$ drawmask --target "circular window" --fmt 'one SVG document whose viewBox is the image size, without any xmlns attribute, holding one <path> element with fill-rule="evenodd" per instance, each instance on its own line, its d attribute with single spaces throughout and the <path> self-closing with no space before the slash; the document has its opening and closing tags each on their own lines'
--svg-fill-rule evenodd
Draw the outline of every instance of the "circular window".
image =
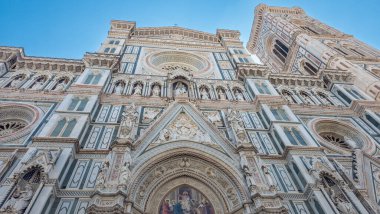
<svg viewBox="0 0 380 214">
<path fill-rule="evenodd" d="M 198 73 L 206 71 L 210 68 L 210 63 L 205 59 L 196 55 L 185 52 L 175 51 L 165 51 L 163 52 L 155 53 L 147 57 L 147 63 L 156 70 L 167 73 L 179 69 L 194 73 Z"/>
<path fill-rule="evenodd" d="M 27 134 L 31 131 L 32 127 L 39 118 L 39 110 L 35 107 L 30 105 L 24 104 L 2 104 L 0 107 L 0 142 L 4 143 L 12 141 L 17 139 Z"/>
<path fill-rule="evenodd" d="M 345 122 L 336 120 L 325 119 L 321 118 L 322 119 L 314 119 L 309 122 L 309 126 L 311 126 L 312 131 L 316 134 L 317 138 L 321 145 L 333 151 L 340 153 L 344 151 L 348 152 L 354 149 L 360 149 L 365 150 L 370 153 L 374 151 L 371 151 L 377 148 L 366 135 L 355 127 Z"/>
</svg>

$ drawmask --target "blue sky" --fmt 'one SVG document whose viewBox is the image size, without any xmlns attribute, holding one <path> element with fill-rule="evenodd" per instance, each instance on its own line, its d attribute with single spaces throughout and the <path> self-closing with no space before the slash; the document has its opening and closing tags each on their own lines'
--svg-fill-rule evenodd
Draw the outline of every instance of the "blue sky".
<svg viewBox="0 0 380 214">
<path fill-rule="evenodd" d="M 0 46 L 9 46 L 24 47 L 26 54 L 30 56 L 37 56 L 81 59 L 84 53 L 96 51 L 107 34 L 109 27 L 110 19 L 136 21 L 138 27 L 172 26 L 176 25 L 197 30 L 215 33 L 217 28 L 239 30 L 242 34 L 241 38 L 244 42 L 248 41 L 250 31 L 253 18 L 254 7 L 261 3 L 279 6 L 300 6 L 310 15 L 346 33 L 351 34 L 363 41 L 375 47 L 380 49 L 380 13 L 379 0 L 264 0 L 260 1 L 256 0 L 133 0 L 42 0 L 0 0 L 0 19 L 1 23 L 0 38 Z"/>
</svg>

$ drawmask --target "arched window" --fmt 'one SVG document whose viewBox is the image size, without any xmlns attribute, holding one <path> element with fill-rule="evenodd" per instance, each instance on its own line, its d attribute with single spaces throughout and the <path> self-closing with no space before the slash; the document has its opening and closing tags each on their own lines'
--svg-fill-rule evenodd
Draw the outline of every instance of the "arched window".
<svg viewBox="0 0 380 214">
<path fill-rule="evenodd" d="M 318 71 L 318 69 L 316 68 L 308 62 L 305 62 L 303 66 L 304 70 L 309 74 L 312 75 L 316 75 Z"/>
<path fill-rule="evenodd" d="M 75 126 L 77 122 L 77 120 L 75 119 L 73 119 L 68 122 L 67 122 L 66 118 L 64 118 L 59 121 L 58 122 L 52 133 L 51 132 L 50 136 L 55 137 L 61 136 L 62 137 L 69 137 Z"/>
<path fill-rule="evenodd" d="M 64 127 L 66 123 L 66 119 L 64 118 L 59 121 L 58 122 L 56 126 L 51 134 L 52 137 L 56 137 L 59 136 L 59 135 Z"/>
<path fill-rule="evenodd" d="M 117 48 L 112 48 L 110 52 L 111 53 L 115 53 L 116 49 Z"/>
<path fill-rule="evenodd" d="M 105 48 L 104 51 L 104 53 L 108 53 L 110 49 L 111 48 Z"/>
<path fill-rule="evenodd" d="M 279 40 L 275 40 L 275 42 L 273 52 L 280 60 L 284 63 L 287 57 L 289 50 L 289 48 L 284 44 L 280 41 Z"/>
</svg>

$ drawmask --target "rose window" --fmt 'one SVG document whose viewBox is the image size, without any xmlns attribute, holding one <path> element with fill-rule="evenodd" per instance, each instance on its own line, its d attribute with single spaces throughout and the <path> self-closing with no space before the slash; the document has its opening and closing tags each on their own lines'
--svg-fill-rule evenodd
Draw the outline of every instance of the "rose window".
<svg viewBox="0 0 380 214">
<path fill-rule="evenodd" d="M 351 149 L 350 145 L 345 141 L 343 136 L 338 135 L 334 133 L 320 133 L 320 136 L 324 138 L 328 142 L 345 149 Z"/>
<path fill-rule="evenodd" d="M 21 120 L 17 121 L 18 120 L 13 120 L 11 121 L 6 121 L 0 122 L 0 137 L 4 136 L 9 135 L 22 129 L 26 127 L 29 124 L 26 122 Z"/>
<path fill-rule="evenodd" d="M 162 51 L 164 52 L 153 53 L 147 57 L 147 62 L 150 67 L 154 68 L 154 70 L 166 73 L 177 70 L 182 70 L 193 73 L 197 74 L 203 73 L 210 69 L 210 64 L 206 58 L 191 53 L 176 51 Z"/>
<path fill-rule="evenodd" d="M 12 103 L 0 104 L 0 143 L 16 142 L 23 137 L 30 133 L 36 123 L 40 118 L 41 114 L 41 110 L 40 110 L 34 106 L 26 104 Z"/>
</svg>

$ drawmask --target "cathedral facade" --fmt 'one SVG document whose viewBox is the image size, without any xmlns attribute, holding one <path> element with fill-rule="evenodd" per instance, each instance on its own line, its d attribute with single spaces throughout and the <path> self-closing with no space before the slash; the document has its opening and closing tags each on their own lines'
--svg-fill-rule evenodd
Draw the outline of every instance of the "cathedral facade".
<svg viewBox="0 0 380 214">
<path fill-rule="evenodd" d="M 123 21 L 112 21 L 108 35 L 97 52 L 87 53 L 79 60 L 34 57 L 26 56 L 22 48 L 0 47 L 0 213 L 52 213 L 203 214 L 225 214 L 276 213 L 309 214 L 315 213 L 374 214 L 380 212 L 380 51 L 309 16 L 301 8 L 287 8 L 258 5 L 255 10 L 250 39 L 244 48 L 239 31 L 218 29 L 215 34 L 177 27 L 137 27 L 135 22 Z"/>
</svg>

